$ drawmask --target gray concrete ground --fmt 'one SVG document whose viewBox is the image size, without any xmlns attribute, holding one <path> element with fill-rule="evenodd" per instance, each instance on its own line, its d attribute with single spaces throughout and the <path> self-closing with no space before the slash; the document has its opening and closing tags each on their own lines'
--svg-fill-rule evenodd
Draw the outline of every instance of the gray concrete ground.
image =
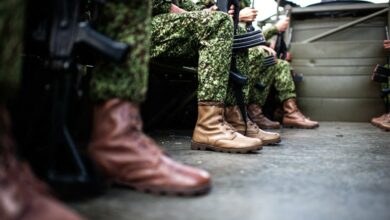
<svg viewBox="0 0 390 220">
<path fill-rule="evenodd" d="M 261 152 L 247 155 L 237 154 L 228 154 L 190 150 L 190 139 L 191 131 L 162 132 L 154 135 L 158 142 L 162 144 L 173 157 L 182 162 L 207 169 L 213 175 L 213 189 L 209 195 L 195 198 L 160 197 L 131 191 L 121 188 L 113 188 L 100 197 L 70 205 L 91 220 L 122 220 L 126 219 L 143 220 L 174 220 L 178 219 L 211 220 L 262 220 L 297 220 L 304 219 L 313 220 L 348 219 L 359 220 L 390 219 L 390 132 L 384 132 L 367 123 L 321 123 L 321 128 L 314 130 L 281 129 L 283 141 L 279 146 L 264 148 Z"/>
</svg>

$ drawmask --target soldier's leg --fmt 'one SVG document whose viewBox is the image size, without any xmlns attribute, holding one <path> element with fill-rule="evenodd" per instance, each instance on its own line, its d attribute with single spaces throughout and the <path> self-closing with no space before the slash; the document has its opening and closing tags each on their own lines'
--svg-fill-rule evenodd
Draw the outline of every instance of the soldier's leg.
<svg viewBox="0 0 390 220">
<path fill-rule="evenodd" d="M 275 76 L 274 84 L 273 84 L 277 92 L 277 97 L 282 103 L 284 100 L 291 99 L 295 99 L 296 97 L 295 85 L 291 74 L 291 69 L 290 64 L 286 61 L 282 60 L 278 60 L 278 62 L 275 66 L 275 70 L 277 73 Z"/>
<path fill-rule="evenodd" d="M 162 14 L 154 17 L 152 23 L 152 39 L 151 56 L 154 58 L 166 58 L 177 59 L 179 63 L 181 59 L 195 59 L 199 58 L 198 65 L 198 86 L 197 97 L 198 101 L 208 101 L 223 102 L 226 95 L 228 79 L 228 71 L 230 66 L 232 39 L 232 25 L 229 17 L 225 13 L 217 12 L 212 12 L 196 11 L 179 14 Z"/>
<path fill-rule="evenodd" d="M 246 136 L 260 139 L 264 145 L 279 143 L 281 139 L 279 134 L 271 132 L 267 132 L 260 129 L 257 124 L 252 117 L 248 117 L 248 115 L 243 116 L 240 110 L 239 103 L 237 99 L 232 95 L 230 96 L 234 97 L 230 99 L 233 100 L 227 106 L 225 110 L 225 116 L 227 121 L 238 131 Z M 237 66 L 241 74 L 242 74 L 248 78 L 248 84 L 243 88 L 244 98 L 243 102 L 245 107 L 248 111 L 250 113 L 249 107 L 252 105 L 248 105 L 251 97 L 254 90 L 252 88 L 258 80 L 263 65 L 262 60 L 263 62 L 262 52 L 257 53 L 261 56 L 254 57 L 252 53 L 251 60 L 247 52 L 241 52 L 237 54 Z M 229 90 L 228 94 L 233 92 Z M 258 50 L 257 48 L 253 48 L 254 50 Z"/>
<path fill-rule="evenodd" d="M 0 54 L 0 183 L 0 219 L 53 219 L 76 220 L 81 218 L 63 206 L 56 200 L 48 196 L 43 183 L 36 179 L 27 164 L 20 162 L 16 159 L 14 142 L 11 133 L 11 120 L 4 104 L 10 96 L 14 94 L 18 87 L 21 70 L 22 56 L 22 45 L 24 18 L 24 10 L 25 4 L 23 0 L 2 0 L 0 3 L 0 43 L 1 47 Z"/>
<path fill-rule="evenodd" d="M 198 119 L 193 133 L 191 149 L 204 150 L 208 149 L 225 152 L 240 152 L 244 153 L 261 148 L 261 141 L 257 139 L 248 138 L 234 131 L 224 120 L 223 114 L 224 110 L 223 103 L 225 99 L 227 90 L 230 65 L 233 27 L 231 19 L 227 14 L 219 12 L 210 12 L 198 11 L 179 14 L 165 14 L 159 15 L 153 18 L 152 35 L 152 57 L 180 59 L 183 58 L 198 58 L 198 115 Z"/>
<path fill-rule="evenodd" d="M 262 112 L 262 108 L 268 95 L 276 74 L 275 67 L 268 67 L 268 68 L 264 66 L 264 57 L 269 56 L 268 52 L 263 49 L 259 48 L 250 48 L 249 51 L 249 71 L 252 76 L 249 79 L 248 92 L 247 90 L 248 98 L 248 114 L 259 127 L 263 129 L 276 129 L 280 128 L 279 122 L 275 122 L 268 119 Z M 262 85 L 261 89 L 257 86 Z"/>
<path fill-rule="evenodd" d="M 113 39 L 126 43 L 132 46 L 131 51 L 125 63 L 118 65 L 114 64 L 102 63 L 98 65 L 94 72 L 91 84 L 91 98 L 97 101 L 102 101 L 114 98 L 126 99 L 135 102 L 142 102 L 145 98 L 147 90 L 148 71 L 150 39 L 150 28 L 151 16 L 150 1 L 135 0 L 137 1 L 110 1 L 106 3 L 102 12 L 98 29 Z"/>
<path fill-rule="evenodd" d="M 386 131 L 389 131 L 390 129 L 390 112 L 387 112 L 382 115 L 378 117 L 375 117 L 371 119 L 371 123 L 376 126 Z M 389 110 L 390 108 L 390 94 L 388 94 L 384 99 L 387 110 Z M 381 86 L 382 89 L 388 89 L 390 84 L 390 77 L 388 83 L 382 83 Z M 386 65 L 387 68 L 390 68 L 388 67 L 390 66 Z"/>
<path fill-rule="evenodd" d="M 282 60 L 278 60 L 276 67 L 278 73 L 276 77 L 275 76 L 274 86 L 277 92 L 278 98 L 283 104 L 283 110 L 284 114 L 283 119 L 283 125 L 287 127 L 305 128 L 309 129 L 318 127 L 319 123 L 311 120 L 303 115 L 299 109 L 296 102 L 296 96 L 295 87 L 291 73 L 291 69 L 290 64 L 286 61 Z"/>
<path fill-rule="evenodd" d="M 94 108 L 92 136 L 88 152 L 107 177 L 119 184 L 133 188 L 140 191 L 148 191 L 160 194 L 191 195 L 207 193 L 210 188 L 210 175 L 205 171 L 180 164 L 167 157 L 156 143 L 142 132 L 142 121 L 139 111 L 139 103 L 144 100 L 147 88 L 150 39 L 151 5 L 149 0 L 129 0 L 125 1 L 110 1 L 105 6 L 99 30 L 115 39 L 132 45 L 131 51 L 125 63 L 121 65 L 105 64 L 100 65 L 94 75 L 91 94 L 97 102 Z"/>
</svg>

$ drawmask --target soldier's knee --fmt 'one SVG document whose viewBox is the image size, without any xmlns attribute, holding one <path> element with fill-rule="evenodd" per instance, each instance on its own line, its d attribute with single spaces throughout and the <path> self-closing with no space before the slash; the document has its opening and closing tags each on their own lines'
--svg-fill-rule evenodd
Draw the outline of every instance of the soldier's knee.
<svg viewBox="0 0 390 220">
<path fill-rule="evenodd" d="M 281 59 L 278 59 L 278 65 L 277 63 L 278 67 L 283 68 L 289 68 L 290 64 L 286 61 Z"/>
</svg>

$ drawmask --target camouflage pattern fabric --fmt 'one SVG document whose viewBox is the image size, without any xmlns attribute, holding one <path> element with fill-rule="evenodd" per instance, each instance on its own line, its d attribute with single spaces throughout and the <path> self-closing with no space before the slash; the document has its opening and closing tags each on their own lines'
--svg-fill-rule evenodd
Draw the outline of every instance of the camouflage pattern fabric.
<svg viewBox="0 0 390 220">
<path fill-rule="evenodd" d="M 198 59 L 198 101 L 224 101 L 226 94 L 231 56 L 231 51 L 233 32 L 232 20 L 227 14 L 218 12 L 194 11 L 180 14 L 167 13 L 155 16 L 152 20 L 152 33 L 151 56 L 154 58 L 175 58 Z"/>
<path fill-rule="evenodd" d="M 147 88 L 150 39 L 151 5 L 151 1 L 147 0 L 120 0 L 116 1 L 108 1 L 105 5 L 99 25 L 98 29 L 103 33 L 114 39 L 132 45 L 131 51 L 125 63 L 120 65 L 104 63 L 98 65 L 94 73 L 91 83 L 91 92 L 92 98 L 96 101 L 102 101 L 114 98 L 118 98 L 127 99 L 134 102 L 142 102 L 146 96 Z"/>
<path fill-rule="evenodd" d="M 276 90 L 277 94 L 277 98 L 282 102 L 288 99 L 292 98 L 296 98 L 295 85 L 292 78 L 290 64 L 286 61 L 278 59 L 277 63 L 275 66 L 267 68 L 259 77 L 254 83 L 259 82 L 266 87 L 261 91 L 255 88 L 252 84 L 250 88 L 251 90 L 250 92 L 249 103 L 255 103 L 263 106 L 269 94 L 270 90 L 273 85 Z"/>
<path fill-rule="evenodd" d="M 276 26 L 275 25 L 271 27 L 264 30 L 263 33 L 264 37 L 268 40 L 269 40 L 279 32 Z"/>
<path fill-rule="evenodd" d="M 254 103 L 259 104 L 265 102 L 260 102 L 260 96 L 264 96 L 263 92 L 261 92 L 254 86 L 258 83 L 265 85 L 268 90 L 272 83 L 275 75 L 275 68 L 271 67 L 267 69 L 264 64 L 264 58 L 269 56 L 268 52 L 263 49 L 259 48 L 250 48 L 248 54 L 248 61 L 249 65 L 248 70 L 250 74 L 248 74 L 248 87 L 246 88 L 246 92 L 248 95 L 246 102 L 248 104 Z"/>
<path fill-rule="evenodd" d="M 291 74 L 291 67 L 290 63 L 284 60 L 278 60 L 278 62 L 275 67 L 276 70 L 275 70 L 277 74 L 275 76 L 274 84 L 273 84 L 277 92 L 277 98 L 282 102 L 288 99 L 292 98 L 296 98 L 295 86 L 292 75 Z"/>
<path fill-rule="evenodd" d="M 237 66 L 237 68 L 240 74 L 247 77 L 249 82 L 253 79 L 256 77 L 252 75 L 255 72 L 251 72 L 250 69 L 249 61 L 248 56 L 248 50 L 244 50 L 236 54 Z M 233 83 L 229 82 L 228 90 L 225 101 L 225 106 L 231 106 L 239 104 L 239 103 L 235 94 Z M 247 99 L 251 96 L 250 95 L 249 91 L 250 85 L 248 82 L 248 84 L 244 86 L 242 90 L 244 94 L 244 98 L 243 102 L 247 104 L 249 100 Z"/>
<path fill-rule="evenodd" d="M 13 94 L 18 87 L 21 70 L 22 58 L 22 42 L 24 18 L 24 0 L 0 0 L 0 43 L 1 47 L 0 54 L 0 101 L 4 101 L 4 99 Z"/>
</svg>

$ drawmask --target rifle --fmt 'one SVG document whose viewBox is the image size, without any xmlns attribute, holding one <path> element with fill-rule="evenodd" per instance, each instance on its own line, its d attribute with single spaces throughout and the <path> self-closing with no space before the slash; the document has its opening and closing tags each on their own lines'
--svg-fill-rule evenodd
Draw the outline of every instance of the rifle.
<svg viewBox="0 0 390 220">
<path fill-rule="evenodd" d="M 247 22 L 246 24 L 246 28 L 247 32 L 251 32 L 256 30 L 255 29 L 252 24 L 252 22 Z M 252 3 L 251 8 L 254 9 L 255 7 L 255 0 L 252 0 Z"/>
<path fill-rule="evenodd" d="M 244 34 L 239 34 L 237 33 L 239 20 L 239 13 L 240 11 L 239 0 L 218 0 L 217 3 L 218 9 L 226 13 L 228 12 L 231 5 L 234 5 L 233 23 L 234 25 L 233 51 L 237 51 L 247 49 L 252 47 L 266 44 L 266 42 L 261 30 L 252 31 Z"/>
<path fill-rule="evenodd" d="M 373 72 L 371 76 L 371 79 L 376 82 L 383 83 L 388 83 L 390 75 L 390 69 L 382 65 L 378 64 L 375 67 Z"/>
<path fill-rule="evenodd" d="M 287 56 L 287 52 L 288 52 L 287 46 L 284 39 L 285 35 L 285 32 L 281 32 L 277 34 L 277 36 L 275 46 L 275 50 L 279 59 L 281 59 L 285 60 Z M 286 12 L 286 16 L 289 17 L 291 12 L 291 9 L 287 9 Z"/>
<path fill-rule="evenodd" d="M 129 45 L 115 41 L 95 31 L 88 22 L 82 21 L 81 15 L 82 0 L 48 0 L 37 3 L 32 3 L 29 12 L 33 14 L 30 28 L 33 30 L 27 31 L 27 42 L 26 57 L 29 65 L 23 75 L 20 117 L 26 120 L 20 119 L 20 132 L 23 148 L 33 153 L 30 148 L 43 151 L 38 153 L 40 161 L 36 164 L 47 163 L 47 167 L 38 167 L 46 171 L 39 170 L 51 183 L 60 186 L 70 183 L 77 185 L 89 185 L 95 187 L 99 187 L 96 180 L 98 174 L 94 173 L 87 162 L 80 153 L 77 144 L 80 141 L 75 139 L 75 131 L 69 128 L 71 113 L 75 111 L 84 95 L 83 90 L 86 84 L 82 83 L 84 75 L 79 72 L 84 66 L 79 63 L 83 56 L 80 46 L 93 51 L 104 59 L 119 63 L 125 59 L 130 49 Z M 67 165 L 70 170 L 64 170 L 64 157 Z M 95 0 L 92 4 L 101 4 L 104 2 Z M 42 149 L 35 149 L 37 142 Z M 35 12 L 36 9 L 43 10 L 43 13 Z M 41 137 L 42 129 L 46 135 Z M 31 160 L 37 160 L 33 156 Z M 39 68 L 37 72 L 33 70 Z M 30 109 L 26 113 L 25 109 Z M 77 114 L 82 114 L 76 110 Z M 39 13 L 39 17 L 35 13 Z"/>
<path fill-rule="evenodd" d="M 234 37 L 232 50 L 232 55 L 230 71 L 229 76 L 230 82 L 232 83 L 236 98 L 243 118 L 246 126 L 247 118 L 247 113 L 244 101 L 243 87 L 246 85 L 248 80 L 246 76 L 244 76 L 238 71 L 237 66 L 236 53 L 242 50 L 261 45 L 266 44 L 265 39 L 261 31 L 254 31 L 243 34 L 237 34 L 239 19 L 240 6 L 239 5 L 239 0 L 218 0 L 217 5 L 219 10 L 227 13 L 231 5 L 234 5 L 233 23 L 234 25 Z"/>
</svg>

